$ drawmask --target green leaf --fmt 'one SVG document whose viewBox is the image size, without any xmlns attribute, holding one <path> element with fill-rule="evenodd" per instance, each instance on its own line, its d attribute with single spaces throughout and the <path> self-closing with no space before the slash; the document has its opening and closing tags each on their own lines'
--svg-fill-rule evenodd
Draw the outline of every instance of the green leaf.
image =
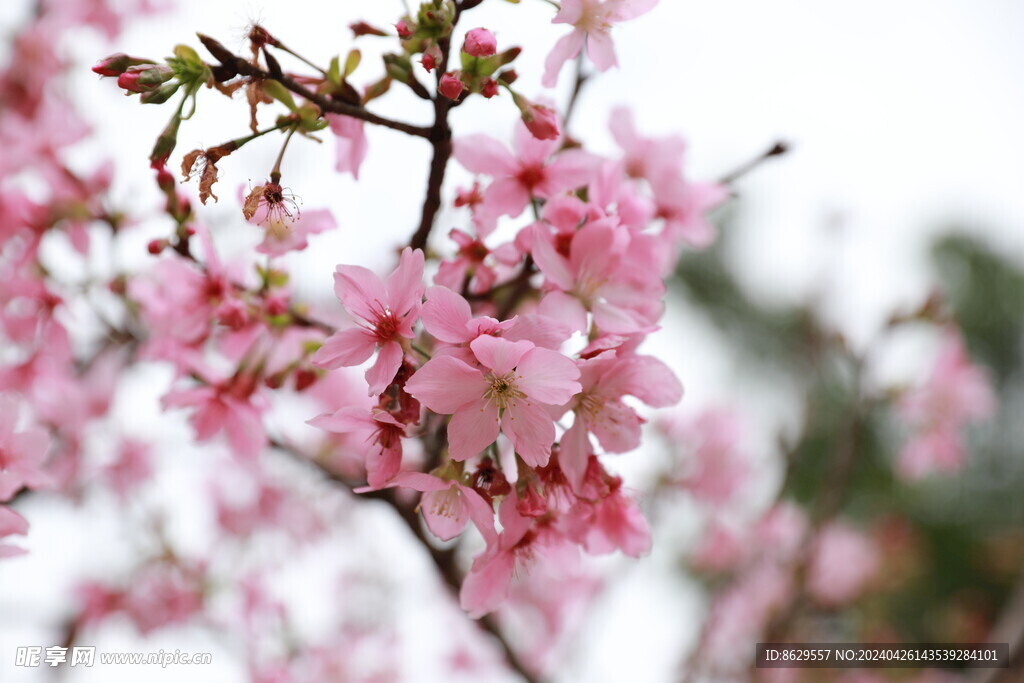
<svg viewBox="0 0 1024 683">
<path fill-rule="evenodd" d="M 335 85 L 340 85 L 341 81 L 340 60 L 338 56 L 334 56 L 331 61 L 327 73 L 327 77 L 330 82 Z"/>
<path fill-rule="evenodd" d="M 298 108 L 292 96 L 283 85 L 277 81 L 271 80 L 267 80 L 262 83 L 263 88 L 266 93 L 286 106 L 292 113 L 297 113 Z"/>
<path fill-rule="evenodd" d="M 361 61 L 361 52 L 357 49 L 353 49 L 348 54 L 345 65 L 344 77 L 346 78 L 352 74 L 358 67 Z"/>
</svg>

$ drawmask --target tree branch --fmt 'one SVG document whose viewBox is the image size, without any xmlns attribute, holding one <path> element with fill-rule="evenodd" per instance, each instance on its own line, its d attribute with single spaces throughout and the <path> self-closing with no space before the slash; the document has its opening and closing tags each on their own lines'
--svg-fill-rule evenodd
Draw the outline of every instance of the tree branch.
<svg viewBox="0 0 1024 683">
<path fill-rule="evenodd" d="M 221 63 L 223 70 L 214 75 L 220 81 L 227 80 L 238 74 L 259 79 L 277 81 L 286 88 L 318 106 L 324 112 L 344 115 L 415 136 L 430 139 L 432 134 L 432 128 L 413 125 L 379 116 L 360 106 L 354 105 L 316 93 L 284 73 L 272 74 L 251 63 L 242 57 L 235 55 L 214 39 L 202 34 L 197 34 L 199 39 L 210 53 Z"/>
</svg>

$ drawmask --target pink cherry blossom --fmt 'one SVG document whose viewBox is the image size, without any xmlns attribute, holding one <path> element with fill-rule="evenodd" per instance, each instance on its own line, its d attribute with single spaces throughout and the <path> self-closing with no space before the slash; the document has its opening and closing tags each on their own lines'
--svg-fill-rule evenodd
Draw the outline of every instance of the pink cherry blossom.
<svg viewBox="0 0 1024 683">
<path fill-rule="evenodd" d="M 196 440 L 200 442 L 209 440 L 223 431 L 233 452 L 244 459 L 254 460 L 269 442 L 262 423 L 262 414 L 267 407 L 256 392 L 255 379 L 250 373 L 241 372 L 231 378 L 211 384 L 184 389 L 176 389 L 166 393 L 161 402 L 164 408 L 196 408 L 190 419 L 195 431 Z"/>
<path fill-rule="evenodd" d="M 454 144 L 454 156 L 466 169 L 474 173 L 491 176 L 494 180 L 484 192 L 482 201 L 475 214 L 481 237 L 485 237 L 494 229 L 497 219 L 502 216 L 518 217 L 529 205 L 532 198 L 548 199 L 585 185 L 591 177 L 596 166 L 596 159 L 582 150 L 568 150 L 556 154 L 560 146 L 560 139 L 536 139 L 523 124 L 518 124 L 515 130 L 514 140 L 515 156 L 506 147 L 489 136 L 476 135 L 455 139 Z"/>
<path fill-rule="evenodd" d="M 996 411 L 996 401 L 990 379 L 982 368 L 971 363 L 964 342 L 958 330 L 950 328 L 943 333 L 942 345 L 926 383 L 905 394 L 898 406 L 899 415 L 915 430 L 899 455 L 898 473 L 908 480 L 918 479 L 932 472 L 955 472 L 963 466 L 964 458 L 962 431 L 969 425 L 991 416 Z"/>
<path fill-rule="evenodd" d="M 822 529 L 816 537 L 812 551 L 807 580 L 808 590 L 812 597 L 820 603 L 833 606 L 847 603 L 859 596 L 878 572 L 881 561 L 879 551 L 870 537 L 843 522 L 835 522 Z"/>
<path fill-rule="evenodd" d="M 549 410 L 565 403 L 580 390 L 579 371 L 571 360 L 557 352 L 537 347 L 529 341 L 513 341 L 484 335 L 469 343 L 473 354 L 481 367 L 473 367 L 461 360 L 448 356 L 436 357 L 426 363 L 407 383 L 406 390 L 434 412 L 453 415 L 448 427 L 449 453 L 454 460 L 464 460 L 479 453 L 496 440 L 499 430 L 511 439 L 516 450 L 529 465 L 541 466 L 547 463 L 555 436 L 554 426 Z"/>
<path fill-rule="evenodd" d="M 364 129 L 364 121 L 339 114 L 327 114 L 326 118 L 330 124 L 330 128 L 337 138 L 336 149 L 337 162 L 336 169 L 339 173 L 351 173 L 354 178 L 358 179 L 361 166 L 368 153 L 368 141 Z"/>
<path fill-rule="evenodd" d="M 359 326 L 339 331 L 329 337 L 313 357 L 313 362 L 323 368 L 330 369 L 361 364 L 379 349 L 379 353 L 375 364 L 365 372 L 370 395 L 379 394 L 392 382 L 402 362 L 405 340 L 412 338 L 414 325 L 419 316 L 424 288 L 423 281 L 424 256 L 422 251 L 406 248 L 403 252 L 398 267 L 384 280 L 366 268 L 359 266 L 338 266 L 335 275 L 335 293 L 347 311 L 357 319 Z"/>
<path fill-rule="evenodd" d="M 390 414 L 378 408 L 368 410 L 352 406 L 346 406 L 333 413 L 323 414 L 309 421 L 310 425 L 335 433 L 355 435 L 364 459 L 370 488 L 379 489 L 387 485 L 400 470 L 402 458 L 402 437 L 406 436 L 406 426 L 397 420 Z"/>
<path fill-rule="evenodd" d="M 420 510 L 428 527 L 435 536 L 445 541 L 451 540 L 462 533 L 472 520 L 489 548 L 497 543 L 498 537 L 495 529 L 493 508 L 478 492 L 456 480 L 446 480 L 433 475 L 417 472 L 402 472 L 395 476 L 388 485 L 410 488 L 424 493 L 420 506 Z"/>
<path fill-rule="evenodd" d="M 0 395 L 0 502 L 9 501 L 22 487 L 35 488 L 46 486 L 51 482 L 51 478 L 42 468 L 42 464 L 46 457 L 50 444 L 50 436 L 41 428 L 33 428 L 19 432 L 15 431 L 20 411 L 18 403 L 13 397 Z"/>
<path fill-rule="evenodd" d="M 559 253 L 557 244 L 550 237 L 536 236 L 532 248 L 533 257 L 553 288 L 542 300 L 540 312 L 548 317 L 565 321 L 574 330 L 586 330 L 586 312 L 593 313 L 595 326 L 604 333 L 629 334 L 646 330 L 660 317 L 663 307 L 661 299 L 665 286 L 650 260 L 632 249 L 634 241 L 629 230 L 616 224 L 615 219 L 609 218 L 588 223 L 573 234 L 567 254 Z"/>
<path fill-rule="evenodd" d="M 575 491 L 579 491 L 582 486 L 589 456 L 593 453 L 588 434 L 593 434 L 606 452 L 623 454 L 640 446 L 642 418 L 622 400 L 624 396 L 631 395 L 654 407 L 664 407 L 676 404 L 682 398 L 682 387 L 670 369 L 661 361 L 649 356 L 617 356 L 612 352 L 580 363 L 582 392 L 569 404 L 575 413 L 574 423 L 561 438 L 559 464 Z"/>
<path fill-rule="evenodd" d="M 261 206 L 248 222 L 261 226 L 264 231 L 264 239 L 256 247 L 257 252 L 273 256 L 281 256 L 290 251 L 302 251 L 308 246 L 308 236 L 336 229 L 337 223 L 331 211 L 326 209 L 310 210 L 304 211 L 291 218 L 278 212 L 268 211 L 265 205 Z"/>
<path fill-rule="evenodd" d="M 579 54 L 586 42 L 587 55 L 599 71 L 605 71 L 618 63 L 610 33 L 613 24 L 636 18 L 652 9 L 659 0 L 562 0 L 560 10 L 551 22 L 573 25 L 573 31 L 560 39 L 549 54 L 542 82 L 545 87 L 555 87 L 559 73 L 565 62 Z"/>
</svg>

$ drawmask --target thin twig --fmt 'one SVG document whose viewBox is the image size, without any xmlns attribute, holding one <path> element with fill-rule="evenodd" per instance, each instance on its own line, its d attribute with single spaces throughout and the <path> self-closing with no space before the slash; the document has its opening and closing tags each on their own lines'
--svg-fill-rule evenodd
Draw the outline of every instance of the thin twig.
<svg viewBox="0 0 1024 683">
<path fill-rule="evenodd" d="M 216 40 L 202 34 L 197 34 L 199 39 L 211 54 L 219 61 L 226 71 L 220 74 L 222 81 L 237 75 L 242 75 L 264 80 L 275 80 L 286 88 L 318 106 L 324 112 L 344 115 L 415 136 L 430 139 L 432 128 L 413 125 L 379 116 L 362 107 L 324 96 L 309 89 L 286 74 L 273 75 L 243 58 L 232 53 Z"/>
</svg>

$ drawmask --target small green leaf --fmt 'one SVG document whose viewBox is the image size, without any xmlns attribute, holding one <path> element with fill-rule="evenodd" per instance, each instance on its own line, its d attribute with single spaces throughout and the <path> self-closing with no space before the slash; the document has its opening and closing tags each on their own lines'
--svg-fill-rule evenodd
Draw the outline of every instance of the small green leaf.
<svg viewBox="0 0 1024 683">
<path fill-rule="evenodd" d="M 291 112 L 295 113 L 299 110 L 291 94 L 278 81 L 270 80 L 265 80 L 262 84 L 264 92 L 285 105 Z"/>
<path fill-rule="evenodd" d="M 352 74 L 358 67 L 361 61 L 361 52 L 357 49 L 353 49 L 348 54 L 345 65 L 344 77 L 346 78 Z"/>
<path fill-rule="evenodd" d="M 341 81 L 340 60 L 338 56 L 334 56 L 331 61 L 327 73 L 327 77 L 330 82 L 335 85 L 340 85 Z"/>
</svg>

